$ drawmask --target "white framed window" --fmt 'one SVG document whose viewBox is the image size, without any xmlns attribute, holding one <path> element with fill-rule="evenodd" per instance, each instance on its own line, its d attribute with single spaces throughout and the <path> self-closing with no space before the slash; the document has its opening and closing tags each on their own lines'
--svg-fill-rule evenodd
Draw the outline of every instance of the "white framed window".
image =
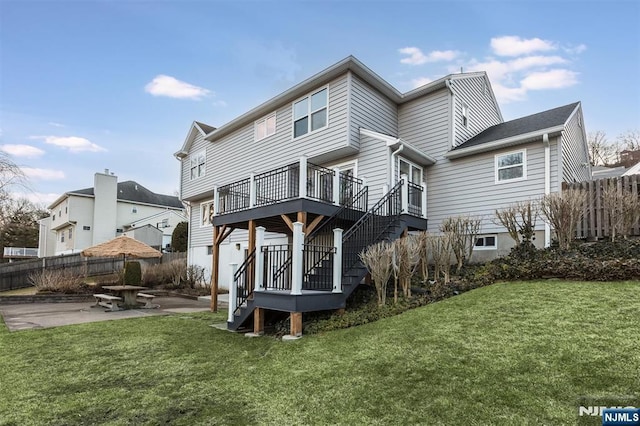
<svg viewBox="0 0 640 426">
<path fill-rule="evenodd" d="M 402 157 L 398 156 L 396 164 L 396 182 L 398 182 L 402 175 L 407 175 L 409 182 L 418 185 L 422 184 L 423 178 L 423 169 L 419 166 L 412 162 Z"/>
<path fill-rule="evenodd" d="M 475 245 L 474 250 L 497 250 L 497 237 L 496 233 L 491 235 L 482 235 L 477 237 Z"/>
<path fill-rule="evenodd" d="M 206 154 L 205 149 L 201 151 L 197 152 L 190 155 L 190 179 L 192 180 L 200 177 L 205 176 L 206 164 Z"/>
<path fill-rule="evenodd" d="M 73 229 L 71 228 L 69 228 L 68 233 L 68 237 L 69 241 L 71 241 L 73 237 Z"/>
<path fill-rule="evenodd" d="M 463 102 L 462 107 L 462 125 L 466 128 L 468 128 L 469 120 L 469 108 L 467 104 Z"/>
<path fill-rule="evenodd" d="M 523 180 L 527 179 L 526 170 L 526 150 L 519 150 L 521 151 L 516 151 L 495 155 L 495 182 L 498 183 L 509 182 Z"/>
<path fill-rule="evenodd" d="M 328 126 L 328 88 L 325 87 L 293 103 L 293 139 L 299 137 Z"/>
<path fill-rule="evenodd" d="M 214 201 L 208 201 L 200 204 L 200 227 L 208 226 L 212 225 L 213 216 L 214 210 Z"/>
<path fill-rule="evenodd" d="M 137 209 L 136 207 L 132 207 L 132 213 L 135 214 L 137 213 Z"/>
<path fill-rule="evenodd" d="M 258 141 L 267 137 L 271 135 L 275 134 L 276 128 L 276 114 L 275 112 L 259 120 L 255 121 L 254 126 L 254 140 Z"/>
</svg>

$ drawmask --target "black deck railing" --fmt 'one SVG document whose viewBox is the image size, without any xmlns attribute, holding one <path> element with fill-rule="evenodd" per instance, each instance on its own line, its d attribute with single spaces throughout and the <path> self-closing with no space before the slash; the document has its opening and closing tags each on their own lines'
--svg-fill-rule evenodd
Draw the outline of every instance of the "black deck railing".
<svg viewBox="0 0 640 426">
<path fill-rule="evenodd" d="M 218 212 L 221 214 L 244 210 L 249 208 L 250 204 L 250 179 L 246 178 L 239 181 L 222 186 L 218 188 L 219 199 Z"/>
<path fill-rule="evenodd" d="M 255 261 L 255 249 L 248 254 L 248 256 L 234 274 L 233 280 L 233 284 L 236 288 L 236 309 L 234 313 L 238 311 L 251 295 L 253 292 L 253 278 L 251 275 Z"/>
<path fill-rule="evenodd" d="M 263 280 L 264 278 L 263 286 L 265 289 L 278 290 L 290 290 L 292 283 L 292 270 L 290 262 L 288 262 L 292 252 L 292 245 L 288 244 L 282 244 L 280 245 L 270 245 L 262 247 L 262 255 L 264 260 L 263 265 Z"/>
<path fill-rule="evenodd" d="M 359 262 L 359 255 L 361 251 L 370 245 L 377 242 L 385 233 L 389 227 L 394 224 L 401 213 L 401 188 L 404 181 L 401 180 L 344 234 L 342 250 L 343 252 L 343 272 L 349 271 L 352 268 Z"/>
<path fill-rule="evenodd" d="M 302 285 L 304 290 L 331 290 L 333 287 L 333 259 L 336 251 L 335 247 L 329 246 L 308 244 L 304 244 L 303 253 L 303 281 Z"/>
<path fill-rule="evenodd" d="M 255 199 L 252 207 L 260 207 L 294 199 L 300 197 L 300 163 L 297 162 L 262 173 L 253 176 L 255 187 Z M 223 214 L 235 212 L 251 208 L 251 178 L 246 178 L 218 188 L 218 214 Z M 307 162 L 306 197 L 320 202 L 333 203 L 335 170 Z M 359 194 L 364 186 L 364 181 L 348 174 L 340 172 L 339 179 L 339 205 L 349 205 L 355 210 L 366 211 L 366 199 L 359 199 L 358 203 L 353 202 L 354 195 Z"/>
<path fill-rule="evenodd" d="M 298 162 L 279 168 L 255 175 L 256 195 L 256 206 L 268 205 L 299 197 L 299 178 L 300 166 Z"/>
<path fill-rule="evenodd" d="M 421 217 L 423 212 L 422 199 L 423 189 L 421 185 L 413 184 L 415 183 L 408 182 L 408 214 L 415 216 Z"/>
</svg>

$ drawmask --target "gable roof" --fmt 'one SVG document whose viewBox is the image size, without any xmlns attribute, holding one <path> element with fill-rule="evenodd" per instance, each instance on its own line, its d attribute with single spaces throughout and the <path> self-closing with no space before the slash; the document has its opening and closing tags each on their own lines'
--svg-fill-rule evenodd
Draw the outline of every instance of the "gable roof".
<svg viewBox="0 0 640 426">
<path fill-rule="evenodd" d="M 473 153 L 495 148 L 522 143 L 540 138 L 545 133 L 557 133 L 563 130 L 564 126 L 579 106 L 580 102 L 570 104 L 495 125 L 488 128 L 454 148 L 444 156 L 448 158 L 454 158 Z"/>
<path fill-rule="evenodd" d="M 180 150 L 174 153 L 174 156 L 179 159 L 186 157 L 191 146 L 194 140 L 198 133 L 205 136 L 217 129 L 214 127 L 198 121 L 194 121 L 191 126 L 188 134 Z"/>
<path fill-rule="evenodd" d="M 178 197 L 167 195 L 154 193 L 143 186 L 134 181 L 117 182 L 117 200 L 136 202 L 135 203 L 147 204 L 165 207 L 182 209 L 183 206 Z M 70 191 L 65 194 L 69 195 L 94 196 L 94 188 L 86 188 L 78 190 Z"/>
<path fill-rule="evenodd" d="M 405 93 L 399 91 L 353 56 L 348 57 L 325 69 L 261 104 L 240 116 L 214 130 L 206 135 L 206 140 L 212 140 L 223 136 L 247 124 L 259 119 L 282 105 L 292 101 L 306 94 L 317 87 L 326 84 L 349 71 L 361 78 L 397 104 L 402 104 L 425 95 L 447 87 L 447 82 L 451 79 L 457 79 L 474 78 L 480 76 L 486 76 L 486 72 L 475 72 L 459 74 L 451 74 L 431 82 Z M 183 151 L 181 149 L 176 156 Z"/>
</svg>

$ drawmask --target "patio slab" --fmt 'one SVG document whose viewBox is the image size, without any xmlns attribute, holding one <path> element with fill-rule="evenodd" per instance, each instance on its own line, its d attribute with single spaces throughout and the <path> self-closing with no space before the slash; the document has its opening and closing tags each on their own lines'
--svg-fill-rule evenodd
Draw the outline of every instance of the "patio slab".
<svg viewBox="0 0 640 426">
<path fill-rule="evenodd" d="M 156 297 L 153 304 L 159 304 L 161 308 L 153 309 L 134 309 L 111 312 L 102 307 L 93 307 L 93 302 L 47 303 L 28 303 L 8 305 L 0 305 L 0 312 L 9 331 L 14 331 L 45 328 L 82 323 L 162 315 L 168 315 L 176 313 L 186 313 L 207 311 L 211 308 L 207 302 L 176 297 Z"/>
</svg>

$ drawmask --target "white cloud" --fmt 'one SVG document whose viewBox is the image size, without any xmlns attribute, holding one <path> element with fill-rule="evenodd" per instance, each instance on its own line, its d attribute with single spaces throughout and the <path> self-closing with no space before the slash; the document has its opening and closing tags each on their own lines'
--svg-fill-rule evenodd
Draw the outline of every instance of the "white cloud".
<svg viewBox="0 0 640 426">
<path fill-rule="evenodd" d="M 30 139 L 44 140 L 45 143 L 64 148 L 74 153 L 86 151 L 95 152 L 107 151 L 106 149 L 92 142 L 85 138 L 73 136 L 64 137 L 52 136 L 31 136 Z"/>
<path fill-rule="evenodd" d="M 226 107 L 228 104 L 223 100 L 216 100 L 218 101 L 215 101 L 211 104 L 215 107 Z"/>
<path fill-rule="evenodd" d="M 35 147 L 29 145 L 17 144 L 6 144 L 4 145 L 0 145 L 0 149 L 14 156 L 19 157 L 34 158 L 43 155 L 45 151 Z"/>
<path fill-rule="evenodd" d="M 49 122 L 48 124 L 55 127 L 61 128 L 65 127 L 65 125 L 55 122 Z"/>
<path fill-rule="evenodd" d="M 400 54 L 408 55 L 408 57 L 402 58 L 400 62 L 406 64 L 415 65 L 419 65 L 430 62 L 451 61 L 459 56 L 460 52 L 454 50 L 438 51 L 438 50 L 430 52 L 426 55 L 418 47 L 407 47 L 399 49 Z"/>
<path fill-rule="evenodd" d="M 27 177 L 36 180 L 57 180 L 64 179 L 65 175 L 63 171 L 56 170 L 50 169 L 32 168 L 28 167 L 21 167 L 21 169 Z"/>
<path fill-rule="evenodd" d="M 413 88 L 417 88 L 427 84 L 434 80 L 427 77 L 421 77 L 419 78 L 418 78 L 411 80 L 411 83 Z"/>
<path fill-rule="evenodd" d="M 145 91 L 154 96 L 164 96 L 173 98 L 199 100 L 213 93 L 207 89 L 190 84 L 179 80 L 173 77 L 165 75 L 158 75 L 150 82 L 145 87 Z"/>
<path fill-rule="evenodd" d="M 491 39 L 490 44 L 493 51 L 496 55 L 503 56 L 517 56 L 530 54 L 536 52 L 544 52 L 557 49 L 555 43 L 545 40 L 539 38 L 523 39 L 518 36 L 503 36 L 501 37 L 496 37 Z"/>
<path fill-rule="evenodd" d="M 565 69 L 555 69 L 550 71 L 540 72 L 534 72 L 527 75 L 520 83 L 522 88 L 526 90 L 536 90 L 559 89 L 571 86 L 577 84 L 577 77 L 578 73 Z"/>
<path fill-rule="evenodd" d="M 568 53 L 574 55 L 579 54 L 587 50 L 587 46 L 584 44 L 580 44 L 576 46 L 569 46 L 563 47 L 563 50 Z"/>
</svg>

